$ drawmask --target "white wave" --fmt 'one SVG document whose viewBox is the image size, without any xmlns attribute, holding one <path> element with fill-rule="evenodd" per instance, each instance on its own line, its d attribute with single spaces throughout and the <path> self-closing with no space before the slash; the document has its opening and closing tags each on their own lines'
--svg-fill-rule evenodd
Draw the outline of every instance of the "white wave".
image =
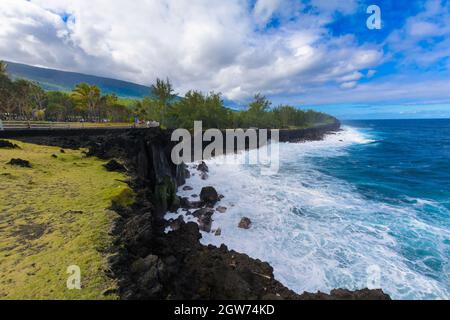
<svg viewBox="0 0 450 320">
<path fill-rule="evenodd" d="M 392 234 L 397 227 L 394 222 L 402 223 L 405 228 L 414 223 L 408 209 L 383 203 L 371 202 L 364 198 L 349 184 L 319 172 L 309 160 L 308 156 L 333 157 L 346 152 L 347 147 L 356 144 L 366 144 L 374 141 L 353 128 L 345 127 L 343 131 L 327 136 L 324 140 L 297 144 L 280 143 L 281 171 L 275 176 L 261 176 L 258 169 L 253 166 L 224 164 L 223 159 L 217 158 L 207 161 L 210 173 L 208 180 L 201 180 L 197 173 L 186 182 L 195 190 L 178 192 L 180 196 L 189 197 L 193 194 L 199 194 L 202 187 L 212 185 L 225 197 L 218 205 L 228 207 L 226 213 L 214 213 L 213 229 L 221 228 L 221 236 L 202 232 L 201 243 L 219 246 L 223 243 L 230 248 L 270 263 L 273 267 L 276 278 L 288 287 L 298 292 L 308 291 L 315 292 L 319 290 L 327 292 L 334 288 L 358 289 L 367 287 L 371 279 L 367 269 L 378 265 L 381 272 L 379 286 L 396 299 L 444 299 L 449 297 L 448 289 L 438 282 L 415 271 L 400 253 L 401 248 L 397 240 Z M 251 218 L 252 226 L 249 230 L 238 229 L 237 225 L 243 216 Z M 167 216 L 173 218 L 185 214 L 181 211 Z M 192 217 L 184 216 L 191 221 Z M 242 152 L 241 157 L 247 156 Z"/>
</svg>

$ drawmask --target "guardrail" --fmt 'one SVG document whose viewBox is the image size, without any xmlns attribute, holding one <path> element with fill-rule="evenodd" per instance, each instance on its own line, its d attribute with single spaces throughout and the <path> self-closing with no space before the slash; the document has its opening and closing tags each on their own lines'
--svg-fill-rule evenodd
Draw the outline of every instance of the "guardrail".
<svg viewBox="0 0 450 320">
<path fill-rule="evenodd" d="M 0 130 L 32 130 L 73 129 L 97 129 L 134 128 L 142 128 L 149 127 L 145 124 L 140 124 L 136 125 L 131 123 L 101 123 L 79 122 L 58 122 L 36 121 L 4 121 L 0 120 Z"/>
</svg>

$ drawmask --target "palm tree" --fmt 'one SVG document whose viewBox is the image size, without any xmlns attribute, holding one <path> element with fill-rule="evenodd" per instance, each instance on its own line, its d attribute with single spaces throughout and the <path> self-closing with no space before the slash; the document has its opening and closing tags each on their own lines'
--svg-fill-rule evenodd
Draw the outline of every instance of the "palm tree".
<svg viewBox="0 0 450 320">
<path fill-rule="evenodd" d="M 94 85 L 90 85 L 86 83 L 81 83 L 76 86 L 71 95 L 75 102 L 79 110 L 83 112 L 87 112 L 90 119 L 93 120 L 95 113 L 99 106 L 101 101 L 101 93 L 99 88 Z"/>
<path fill-rule="evenodd" d="M 170 81 L 167 77 L 166 81 L 165 81 L 161 79 L 157 78 L 156 83 L 151 86 L 151 93 L 155 96 L 156 96 L 159 101 L 161 105 L 162 114 L 161 115 L 161 125 L 165 125 L 165 109 L 168 105 L 171 99 L 177 95 L 173 93 L 175 91 L 174 90 Z"/>
</svg>

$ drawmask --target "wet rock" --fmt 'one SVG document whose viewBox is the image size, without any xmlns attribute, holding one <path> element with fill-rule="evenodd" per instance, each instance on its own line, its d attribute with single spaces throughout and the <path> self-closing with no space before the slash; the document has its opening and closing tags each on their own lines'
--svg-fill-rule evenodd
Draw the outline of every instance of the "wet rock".
<svg viewBox="0 0 450 320">
<path fill-rule="evenodd" d="M 193 216 L 198 218 L 202 216 L 207 216 L 205 215 L 212 216 L 214 214 L 214 210 L 213 210 L 210 208 L 202 208 L 198 210 L 197 210 L 192 213 Z"/>
<path fill-rule="evenodd" d="M 106 169 L 107 170 L 113 172 L 111 171 L 120 172 L 126 172 L 127 170 L 124 165 L 120 163 L 114 159 L 111 160 L 103 165 Z"/>
<path fill-rule="evenodd" d="M 18 158 L 12 158 L 7 164 L 14 166 L 18 166 L 27 168 L 31 168 L 31 165 L 29 161 Z"/>
<path fill-rule="evenodd" d="M 190 201 L 188 198 L 184 197 L 180 199 L 180 207 L 186 209 L 197 209 L 201 207 L 202 207 L 203 203 L 200 201 Z"/>
<path fill-rule="evenodd" d="M 210 186 L 208 186 L 203 188 L 202 189 L 200 195 L 200 200 L 207 204 L 211 204 L 214 205 L 218 200 L 219 202 L 219 197 L 217 192 L 214 187 Z"/>
<path fill-rule="evenodd" d="M 64 149 L 60 149 L 60 153 L 65 153 L 65 150 Z"/>
<path fill-rule="evenodd" d="M 303 300 L 391 300 L 390 296 L 386 294 L 380 289 L 371 290 L 366 288 L 361 290 L 352 291 L 345 289 L 337 289 L 331 290 L 330 295 L 322 292 L 313 293 L 305 292 L 300 295 L 298 299 Z"/>
<path fill-rule="evenodd" d="M 245 217 L 243 218 L 242 218 L 238 225 L 239 228 L 245 229 L 249 229 L 251 225 L 251 223 L 252 223 L 250 219 L 246 217 Z"/>
<path fill-rule="evenodd" d="M 196 194 L 192 194 L 191 197 L 193 198 L 197 198 L 200 197 Z"/>
<path fill-rule="evenodd" d="M 218 211 L 220 213 L 225 213 L 227 209 L 227 208 L 223 206 L 218 206 L 220 207 L 217 207 L 216 211 Z"/>
<path fill-rule="evenodd" d="M 209 175 L 207 173 L 203 172 L 200 174 L 201 179 L 203 180 L 207 180 L 209 177 Z"/>
<path fill-rule="evenodd" d="M 213 210 L 209 208 L 201 208 L 193 213 L 193 216 L 197 218 L 199 225 L 199 229 L 206 232 L 211 232 L 212 222 L 213 222 L 212 217 L 213 213 L 214 215 L 214 210 Z"/>
<path fill-rule="evenodd" d="M 203 161 L 197 166 L 197 170 L 203 173 L 205 173 L 209 172 L 209 168 L 208 167 L 204 161 Z"/>
<path fill-rule="evenodd" d="M 190 186 L 184 186 L 183 189 L 185 191 L 190 191 L 194 189 Z"/>
<path fill-rule="evenodd" d="M 4 140 L 0 140 L 0 149 L 14 149 L 19 148 L 19 146 L 8 141 Z"/>
<path fill-rule="evenodd" d="M 199 228 L 201 231 L 208 232 L 208 233 L 211 232 L 212 223 L 213 221 L 211 216 L 204 215 L 206 216 L 201 216 L 198 220 L 199 224 Z"/>
<path fill-rule="evenodd" d="M 185 163 L 181 163 L 181 164 L 176 166 L 176 169 L 175 178 L 178 186 L 184 185 L 186 183 L 186 179 L 190 177 L 190 173 Z"/>
<path fill-rule="evenodd" d="M 176 219 L 172 220 L 169 224 L 170 228 L 171 226 L 172 231 L 176 231 L 176 230 L 180 229 L 181 224 L 184 222 L 183 218 L 184 217 L 180 216 Z"/>
<path fill-rule="evenodd" d="M 221 228 L 219 228 L 215 231 L 214 235 L 215 233 L 215 236 L 221 236 Z"/>
</svg>

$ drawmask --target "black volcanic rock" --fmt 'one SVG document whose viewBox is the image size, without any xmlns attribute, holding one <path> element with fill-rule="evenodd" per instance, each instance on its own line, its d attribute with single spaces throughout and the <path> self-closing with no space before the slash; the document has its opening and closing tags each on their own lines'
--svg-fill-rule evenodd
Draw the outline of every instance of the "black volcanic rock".
<svg viewBox="0 0 450 320">
<path fill-rule="evenodd" d="M 4 140 L 0 140 L 0 149 L 14 149 L 19 148 L 19 146 L 8 141 Z"/>
<path fill-rule="evenodd" d="M 31 168 L 31 164 L 30 163 L 28 160 L 24 160 L 19 158 L 12 158 L 7 164 L 14 166 L 24 167 L 27 168 Z"/>
<path fill-rule="evenodd" d="M 238 227 L 244 229 L 249 229 L 251 225 L 251 223 L 252 223 L 250 219 L 246 217 L 243 217 L 240 222 L 239 221 Z"/>
<path fill-rule="evenodd" d="M 216 202 L 220 200 L 217 192 L 214 187 L 210 186 L 209 186 L 202 188 L 200 195 L 200 200 L 204 202 L 206 204 L 214 205 Z"/>
<path fill-rule="evenodd" d="M 202 162 L 197 166 L 197 170 L 203 173 L 205 173 L 209 172 L 209 168 L 208 167 L 204 161 L 200 161 Z"/>
<path fill-rule="evenodd" d="M 113 159 L 109 161 L 103 166 L 107 169 L 105 170 L 111 171 L 122 172 L 126 172 L 127 170 L 124 165 L 123 165 L 114 159 Z"/>
</svg>

